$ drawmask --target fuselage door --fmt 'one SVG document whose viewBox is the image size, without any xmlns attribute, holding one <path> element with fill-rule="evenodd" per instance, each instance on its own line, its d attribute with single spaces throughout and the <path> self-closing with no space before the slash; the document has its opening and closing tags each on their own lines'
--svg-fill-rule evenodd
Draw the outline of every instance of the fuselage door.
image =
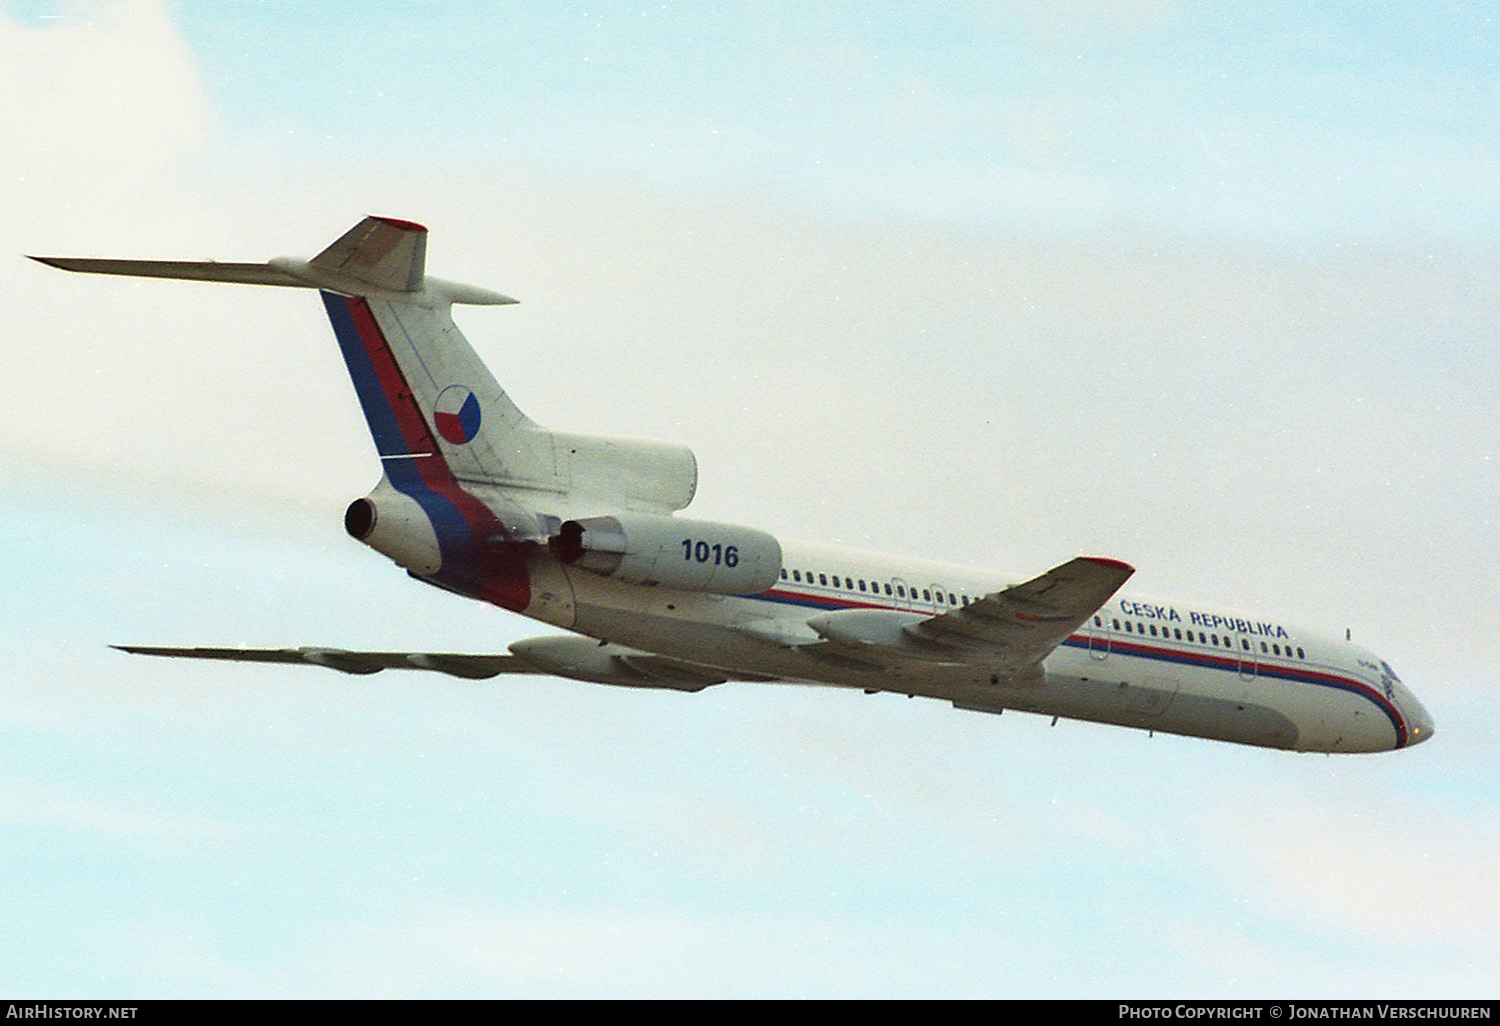
<svg viewBox="0 0 1500 1026">
<path fill-rule="evenodd" d="M 891 583 L 896 603 L 900 606 L 909 608 L 916 605 L 917 593 L 907 585 L 902 578 L 892 578 Z"/>
<path fill-rule="evenodd" d="M 1242 637 L 1238 639 L 1239 674 L 1242 680 L 1254 679 L 1257 673 L 1257 659 L 1254 641 Z"/>
<path fill-rule="evenodd" d="M 1093 658 L 1101 660 L 1108 657 L 1110 650 L 1110 634 L 1106 626 L 1103 616 L 1093 618 L 1097 623 L 1091 621 L 1088 629 L 1089 645 L 1089 653 Z"/>
</svg>

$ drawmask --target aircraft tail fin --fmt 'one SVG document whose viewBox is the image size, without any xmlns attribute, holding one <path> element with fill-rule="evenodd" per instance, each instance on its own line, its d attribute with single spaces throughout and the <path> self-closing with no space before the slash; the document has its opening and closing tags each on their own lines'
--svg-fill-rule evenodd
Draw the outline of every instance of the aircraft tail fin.
<svg viewBox="0 0 1500 1026">
<path fill-rule="evenodd" d="M 683 446 L 642 440 L 618 439 L 552 431 L 533 423 L 510 399 L 453 323 L 447 306 L 411 302 L 391 293 L 351 296 L 324 290 L 321 296 L 388 476 L 422 468 L 428 455 L 437 455 L 457 479 L 558 495 L 584 495 L 603 502 L 602 508 L 668 512 L 686 507 L 695 492 L 697 476 L 695 456 Z"/>
<path fill-rule="evenodd" d="M 537 426 L 512 403 L 451 319 L 452 304 L 511 304 L 517 301 L 497 292 L 429 277 L 425 272 L 427 228 L 410 221 L 374 216 L 365 218 L 311 260 L 281 257 L 262 264 L 33 257 L 40 262 L 68 271 L 313 288 L 319 290 L 388 478 L 418 488 L 417 479 L 461 481 L 564 495 L 586 495 L 603 509 L 670 511 L 686 507 L 696 488 L 696 462 L 690 450 L 678 445 L 554 432 Z"/>
<path fill-rule="evenodd" d="M 381 290 L 409 293 L 420 291 L 424 286 L 427 228 L 410 221 L 371 216 L 364 219 L 309 262 L 311 268 L 347 278 Z"/>
</svg>

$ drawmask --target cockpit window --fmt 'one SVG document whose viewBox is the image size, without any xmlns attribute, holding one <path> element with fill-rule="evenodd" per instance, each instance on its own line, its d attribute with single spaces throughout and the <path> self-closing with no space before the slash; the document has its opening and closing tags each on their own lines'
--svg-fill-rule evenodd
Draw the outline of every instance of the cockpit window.
<svg viewBox="0 0 1500 1026">
<path fill-rule="evenodd" d="M 1391 668 L 1389 664 L 1382 660 L 1381 665 L 1385 673 L 1396 682 L 1400 684 L 1400 679 L 1393 669 Z"/>
</svg>

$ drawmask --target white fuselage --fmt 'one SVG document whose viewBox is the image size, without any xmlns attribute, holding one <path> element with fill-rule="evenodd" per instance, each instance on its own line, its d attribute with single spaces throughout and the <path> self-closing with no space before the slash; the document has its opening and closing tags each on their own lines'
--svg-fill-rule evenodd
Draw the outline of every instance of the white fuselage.
<svg viewBox="0 0 1500 1026">
<path fill-rule="evenodd" d="M 1009 709 L 1285 749 L 1331 752 L 1378 752 L 1423 741 L 1432 728 L 1426 712 L 1381 660 L 1365 649 L 1269 618 L 1225 613 L 1190 604 L 1119 593 L 1045 660 L 1042 684 L 1012 684 L 976 664 L 890 658 L 877 649 L 856 650 L 824 643 L 806 624 L 808 616 L 833 610 L 865 608 L 940 615 L 1016 582 L 970 568 L 785 542 L 782 581 L 757 595 L 727 596 L 625 584 L 581 570 L 566 571 L 574 593 L 573 630 L 604 640 L 723 669 L 728 674 L 826 684 L 944 699 L 958 707 L 997 712 Z"/>
</svg>

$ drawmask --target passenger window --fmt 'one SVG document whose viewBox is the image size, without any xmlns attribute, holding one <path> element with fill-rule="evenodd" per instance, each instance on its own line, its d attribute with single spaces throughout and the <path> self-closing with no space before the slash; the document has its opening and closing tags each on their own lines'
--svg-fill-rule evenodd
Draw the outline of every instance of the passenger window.
<svg viewBox="0 0 1500 1026">
<path fill-rule="evenodd" d="M 1149 626 L 1149 634 L 1154 638 L 1157 634 L 1156 626 L 1154 624 Z"/>
<path fill-rule="evenodd" d="M 1218 646 L 1219 642 L 1218 635 L 1214 634 L 1210 635 L 1213 645 Z"/>
<path fill-rule="evenodd" d="M 1242 639 L 1242 648 L 1247 651 L 1251 650 L 1250 642 L 1246 639 Z"/>
<path fill-rule="evenodd" d="M 1124 628 L 1127 633 L 1132 633 L 1133 630 L 1131 622 L 1127 620 L 1124 625 Z"/>
<path fill-rule="evenodd" d="M 1112 622 L 1113 629 L 1117 631 L 1121 630 L 1121 624 L 1119 620 L 1115 618 Z"/>
<path fill-rule="evenodd" d="M 884 586 L 884 594 L 888 596 L 892 595 L 892 587 L 888 582 Z"/>
<path fill-rule="evenodd" d="M 864 579 L 859 579 L 857 583 L 858 583 L 858 590 L 862 592 L 866 592 L 866 583 Z"/>
<path fill-rule="evenodd" d="M 801 577 L 801 572 L 794 570 L 792 573 L 793 580 L 800 583 L 802 578 Z"/>
<path fill-rule="evenodd" d="M 898 597 L 905 598 L 905 590 L 903 586 L 897 584 L 896 590 Z"/>
<path fill-rule="evenodd" d="M 1182 640 L 1182 632 L 1180 628 L 1174 628 L 1173 632 L 1175 640 Z"/>
<path fill-rule="evenodd" d="M 1296 650 L 1298 659 L 1303 659 L 1305 658 L 1302 647 L 1298 647 Z"/>
<path fill-rule="evenodd" d="M 827 585 L 827 580 L 826 575 L 820 573 L 818 576 L 818 580 L 820 585 L 825 586 Z"/>
<path fill-rule="evenodd" d="M 1098 627 L 1102 626 L 1102 619 L 1098 616 L 1094 616 L 1093 621 L 1095 626 Z"/>
<path fill-rule="evenodd" d="M 924 601 L 931 602 L 931 597 L 930 592 L 927 588 L 922 591 L 922 597 Z"/>
</svg>

